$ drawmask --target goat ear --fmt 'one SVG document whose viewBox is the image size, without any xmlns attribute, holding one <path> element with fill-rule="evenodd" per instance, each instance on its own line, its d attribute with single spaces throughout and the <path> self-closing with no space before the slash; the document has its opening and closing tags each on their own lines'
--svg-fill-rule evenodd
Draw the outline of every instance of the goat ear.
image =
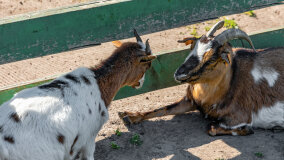
<svg viewBox="0 0 284 160">
<path fill-rule="evenodd" d="M 221 53 L 221 57 L 223 61 L 224 60 L 226 63 L 230 64 L 229 58 L 228 57 L 228 53 L 223 53 L 225 52 Z"/>
<path fill-rule="evenodd" d="M 187 37 L 189 38 L 185 38 L 182 40 L 178 40 L 178 43 L 185 43 L 187 45 L 193 44 L 197 39 L 196 37 Z"/>
<path fill-rule="evenodd" d="M 195 41 L 193 40 L 187 40 L 185 43 L 185 45 L 189 45 L 193 43 Z"/>
<path fill-rule="evenodd" d="M 115 47 L 119 48 L 122 44 L 122 42 L 117 40 L 118 41 L 112 41 L 112 43 Z"/>
<path fill-rule="evenodd" d="M 145 56 L 141 56 L 139 59 L 139 63 L 146 63 L 150 62 L 158 57 L 153 55 L 152 55 L 149 55 Z"/>
</svg>

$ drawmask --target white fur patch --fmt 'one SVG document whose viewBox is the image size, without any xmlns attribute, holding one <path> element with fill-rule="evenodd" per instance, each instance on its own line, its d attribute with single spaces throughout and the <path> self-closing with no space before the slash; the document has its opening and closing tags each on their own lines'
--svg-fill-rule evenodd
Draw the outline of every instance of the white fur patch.
<svg viewBox="0 0 284 160">
<path fill-rule="evenodd" d="M 251 71 L 251 73 L 254 79 L 255 83 L 258 83 L 261 79 L 265 79 L 268 83 L 270 87 L 273 87 L 278 78 L 279 74 L 280 73 L 276 72 L 273 68 L 262 69 L 256 65 Z"/>
<path fill-rule="evenodd" d="M 68 73 L 77 78 L 77 83 L 63 76 L 56 79 L 69 84 L 60 89 L 53 87 L 48 87 L 44 88 L 36 87 L 24 90 L 15 95 L 11 100 L 3 104 L 0 108 L 0 126 L 3 126 L 0 141 L 0 159 L 34 160 L 39 159 L 50 159 L 54 160 L 73 159 L 78 151 L 82 151 L 81 155 L 88 159 L 94 159 L 93 155 L 95 148 L 95 144 L 94 139 L 101 128 L 108 118 L 108 112 L 104 102 L 101 97 L 101 93 L 93 72 L 86 68 L 80 68 Z M 7 135 L 12 136 L 15 142 L 14 144 L 10 144 L 3 140 L 3 135 Z M 20 118 L 20 122 L 15 122 L 9 116 L 15 112 Z M 70 150 L 76 136 L 79 136 L 78 140 L 73 147 L 75 153 L 70 156 Z M 86 83 L 80 76 L 87 77 L 91 84 Z M 58 139 L 59 134 L 64 136 L 62 144 Z"/>
<path fill-rule="evenodd" d="M 212 46 L 212 42 L 210 40 L 208 43 L 204 43 L 200 42 L 200 41 L 199 39 L 196 43 L 195 47 L 193 49 L 189 54 L 185 60 L 185 63 L 192 55 L 196 55 L 198 57 L 199 61 L 201 61 L 203 57 L 204 54 L 210 50 Z"/>
<path fill-rule="evenodd" d="M 235 129 L 245 126 L 251 126 L 251 124 L 245 123 L 241 123 L 237 125 L 233 126 L 228 126 L 224 124 L 220 123 L 220 127 L 224 128 L 225 129 Z"/>
<path fill-rule="evenodd" d="M 238 134 L 236 132 L 232 132 L 232 134 L 233 136 L 237 136 Z"/>
<path fill-rule="evenodd" d="M 140 42 L 136 42 L 141 46 L 141 51 L 146 51 L 146 45 L 142 42 L 138 41 Z"/>
<path fill-rule="evenodd" d="M 259 113 L 253 113 L 252 116 L 252 123 L 253 127 L 265 128 L 266 129 L 272 128 L 276 126 L 280 126 L 284 128 L 284 103 L 282 102 L 276 102 L 273 106 L 267 107 L 263 106 L 258 112 Z"/>
<path fill-rule="evenodd" d="M 144 83 L 145 79 L 145 72 L 143 76 L 139 81 L 139 86 L 134 87 L 137 89 L 138 89 L 142 87 Z"/>
</svg>

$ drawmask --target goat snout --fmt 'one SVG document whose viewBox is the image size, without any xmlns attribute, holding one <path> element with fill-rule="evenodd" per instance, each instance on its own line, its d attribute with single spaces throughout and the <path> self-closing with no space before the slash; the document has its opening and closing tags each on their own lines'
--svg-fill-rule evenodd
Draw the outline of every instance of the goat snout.
<svg viewBox="0 0 284 160">
<path fill-rule="evenodd" d="M 179 82 L 180 82 L 180 81 L 185 79 L 187 75 L 185 67 L 181 66 L 181 67 L 177 69 L 174 75 L 175 80 Z"/>
<path fill-rule="evenodd" d="M 181 82 L 185 81 L 190 77 L 192 69 L 195 68 L 191 65 L 188 65 L 184 64 L 179 68 L 177 69 L 174 75 L 176 81 Z"/>
</svg>

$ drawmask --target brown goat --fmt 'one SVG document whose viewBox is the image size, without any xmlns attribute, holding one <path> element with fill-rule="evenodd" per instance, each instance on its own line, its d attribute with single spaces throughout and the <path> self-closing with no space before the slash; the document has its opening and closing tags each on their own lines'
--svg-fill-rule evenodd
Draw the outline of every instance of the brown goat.
<svg viewBox="0 0 284 160">
<path fill-rule="evenodd" d="M 214 26 L 207 34 L 199 38 L 187 38 L 181 41 L 187 44 L 191 44 L 192 51 L 188 56 L 185 61 L 177 70 L 174 75 L 176 81 L 183 83 L 185 82 L 189 84 L 187 91 L 187 95 L 179 101 L 173 104 L 148 112 L 143 113 L 139 112 L 135 113 L 128 112 L 118 113 L 125 123 L 136 123 L 150 118 L 180 114 L 197 109 L 207 117 L 213 120 L 208 129 L 208 134 L 213 136 L 218 135 L 246 135 L 254 133 L 251 127 L 258 127 L 268 129 L 276 127 L 284 128 L 284 48 L 263 49 L 256 52 L 250 39 L 246 33 L 238 29 L 229 29 L 214 37 L 213 34 L 224 25 L 223 20 Z M 244 39 L 249 42 L 253 49 L 233 49 L 228 41 L 235 38 Z"/>
</svg>

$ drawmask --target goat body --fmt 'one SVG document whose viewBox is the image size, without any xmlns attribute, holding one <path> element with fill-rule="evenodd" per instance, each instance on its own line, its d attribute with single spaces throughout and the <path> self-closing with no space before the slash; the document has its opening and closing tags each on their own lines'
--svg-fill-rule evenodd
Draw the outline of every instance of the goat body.
<svg viewBox="0 0 284 160">
<path fill-rule="evenodd" d="M 0 149 L 2 146 L 2 151 L 0 154 L 0 160 L 26 160 L 51 159 L 55 160 L 72 159 L 80 152 L 87 159 L 92 159 L 95 148 L 94 140 L 101 127 L 108 120 L 108 112 L 105 103 L 101 97 L 101 93 L 93 72 L 87 68 L 80 68 L 64 76 L 62 76 L 51 82 L 35 88 L 27 89 L 17 94 L 9 101 L 3 104 L 0 108 L 0 124 L 2 132 L 0 134 L 1 138 L 0 145 Z"/>
<path fill-rule="evenodd" d="M 204 115 L 218 122 L 218 124 L 212 124 L 209 129 L 209 134 L 214 135 L 220 134 L 245 135 L 252 133 L 250 126 L 264 128 L 272 128 L 277 126 L 284 127 L 284 63 L 280 63 L 284 60 L 284 48 L 276 48 L 263 50 L 257 53 L 246 49 L 235 49 L 234 53 L 231 58 L 232 61 L 231 72 L 227 72 L 223 79 L 221 79 L 212 83 L 201 83 L 189 84 L 187 91 L 187 95 L 181 100 L 173 104 L 151 111 L 143 113 L 139 112 L 135 113 L 128 112 L 120 113 L 120 117 L 124 120 L 125 123 L 136 123 L 148 119 L 168 115 L 173 115 L 195 110 L 196 109 L 200 110 Z"/>
<path fill-rule="evenodd" d="M 211 72 L 211 70 L 202 68 L 191 74 L 201 76 L 202 82 L 190 82 L 187 91 L 187 95 L 179 101 L 173 104 L 148 112 L 138 112 L 134 113 L 128 112 L 124 112 L 118 113 L 125 123 L 137 123 L 147 119 L 169 115 L 175 115 L 198 109 L 207 117 L 214 121 L 209 126 L 208 133 L 213 136 L 218 135 L 246 135 L 254 133 L 251 127 L 256 127 L 268 129 L 276 127 L 284 128 L 284 62 L 284 48 L 275 48 L 258 50 L 258 53 L 248 49 L 232 49 L 228 43 L 216 49 L 216 52 L 227 53 L 226 49 L 230 49 L 227 61 L 224 61 L 208 48 L 208 52 L 200 57 L 219 57 L 210 63 L 203 62 L 207 64 L 208 68 L 213 67 L 218 71 L 212 75 L 216 76 L 213 81 L 202 78 L 202 74 L 208 70 Z M 193 53 L 185 60 L 187 61 L 190 56 L 194 56 Z M 211 76 L 211 73 L 205 73 Z M 227 62 L 231 63 L 229 66 Z"/>
<path fill-rule="evenodd" d="M 229 90 L 221 102 L 217 106 L 221 107 L 220 109 L 216 108 L 216 110 L 222 110 L 222 108 L 228 109 L 227 114 L 236 114 L 229 119 L 233 122 L 225 124 L 229 126 L 239 125 L 242 123 L 246 123 L 251 126 L 263 128 L 267 129 L 279 126 L 284 128 L 284 62 L 284 48 L 274 48 L 272 49 L 266 49 L 256 53 L 242 49 L 236 49 L 234 58 L 233 59 L 232 69 L 233 73 Z M 233 120 L 237 118 L 239 122 Z"/>
<path fill-rule="evenodd" d="M 235 54 L 233 57 L 231 78 L 229 82 L 229 87 L 223 96 L 213 103 L 202 103 L 201 98 L 193 94 L 197 89 L 200 94 L 202 89 L 204 93 L 210 92 L 207 90 L 226 87 L 225 82 L 220 83 L 219 86 L 212 85 L 210 89 L 207 84 L 201 84 L 190 85 L 188 89 L 188 95 L 192 95 L 191 99 L 196 107 L 207 116 L 208 116 L 219 122 L 219 124 L 222 128 L 219 134 L 224 134 L 228 133 L 240 135 L 245 135 L 253 132 L 250 129 L 242 130 L 237 129 L 250 126 L 268 129 L 279 126 L 284 128 L 284 63 L 278 63 L 284 61 L 284 48 L 277 48 L 273 49 L 269 49 L 261 51 L 257 53 L 244 49 L 235 49 Z M 212 94 L 211 99 L 219 95 Z M 196 88 L 197 85 L 201 85 L 201 88 Z M 230 133 L 228 129 L 233 129 Z M 214 135 L 216 133 L 210 133 Z"/>
<path fill-rule="evenodd" d="M 176 81 L 184 83 L 189 83 L 186 96 L 181 100 L 175 103 L 153 111 L 141 113 L 142 112 L 132 113 L 128 112 L 118 113 L 125 123 L 136 123 L 146 119 L 168 115 L 172 115 L 179 114 L 197 109 L 213 120 L 211 125 L 209 125 L 208 134 L 213 136 L 218 135 L 247 135 L 253 133 L 252 127 L 258 127 L 268 129 L 276 127 L 284 128 L 284 54 L 284 48 L 277 48 L 263 49 L 256 51 L 250 38 L 244 31 L 237 29 L 229 29 L 214 37 L 214 33 L 224 25 L 224 21 L 220 21 L 215 24 L 206 35 L 204 35 L 199 38 L 191 37 L 178 41 L 187 44 L 191 44 L 191 51 L 183 63 L 176 71 L 174 75 Z M 233 49 L 229 41 L 236 38 L 244 39 L 250 44 L 253 50 L 245 49 Z"/>
<path fill-rule="evenodd" d="M 42 159 L 63 160 L 75 159 L 77 156 L 84 160 L 90 160 L 94 159 L 95 144 L 94 140 L 102 126 L 108 119 L 108 113 L 107 108 L 120 88 L 127 85 L 136 88 L 140 88 L 143 84 L 146 70 L 151 66 L 151 61 L 156 58 L 151 53 L 149 42 L 143 43 L 139 35 L 133 31 L 138 43 L 129 42 L 122 44 L 116 49 L 112 55 L 98 66 L 93 68 L 80 68 L 58 78 L 49 83 L 29 89 L 24 90 L 15 95 L 12 99 L 5 103 L 0 108 L 0 160 L 37 160 Z"/>
</svg>

